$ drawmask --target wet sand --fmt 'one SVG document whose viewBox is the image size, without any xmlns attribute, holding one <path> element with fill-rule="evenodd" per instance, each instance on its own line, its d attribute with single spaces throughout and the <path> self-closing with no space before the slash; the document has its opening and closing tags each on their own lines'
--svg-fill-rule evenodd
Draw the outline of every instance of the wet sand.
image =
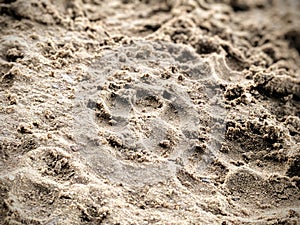
<svg viewBox="0 0 300 225">
<path fill-rule="evenodd" d="M 298 224 L 300 217 L 300 55 L 300 5 L 299 1 L 261 0 L 250 1 L 210 0 L 141 0 L 105 1 L 89 0 L 57 1 L 18 0 L 14 1 L 0 1 L 0 68 L 0 224 L 38 224 L 49 225 L 72 224 L 223 224 Z"/>
</svg>

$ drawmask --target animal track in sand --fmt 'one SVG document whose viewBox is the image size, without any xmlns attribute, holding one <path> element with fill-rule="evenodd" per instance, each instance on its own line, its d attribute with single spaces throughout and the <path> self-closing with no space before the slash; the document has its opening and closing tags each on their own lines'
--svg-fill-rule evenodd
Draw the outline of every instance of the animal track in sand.
<svg viewBox="0 0 300 225">
<path fill-rule="evenodd" d="M 175 45 L 170 43 L 143 41 L 136 41 L 132 43 L 106 50 L 100 58 L 95 60 L 89 71 L 90 79 L 81 82 L 76 94 L 76 104 L 74 108 L 75 121 L 74 125 L 76 139 L 84 145 L 81 152 L 90 166 L 100 175 L 115 181 L 132 185 L 142 185 L 161 181 L 175 174 L 178 167 L 188 167 L 200 174 L 211 161 L 218 150 L 218 143 L 223 135 L 222 123 L 225 111 L 222 106 L 222 101 L 214 70 L 209 61 L 199 57 L 191 47 L 184 45 Z"/>
</svg>

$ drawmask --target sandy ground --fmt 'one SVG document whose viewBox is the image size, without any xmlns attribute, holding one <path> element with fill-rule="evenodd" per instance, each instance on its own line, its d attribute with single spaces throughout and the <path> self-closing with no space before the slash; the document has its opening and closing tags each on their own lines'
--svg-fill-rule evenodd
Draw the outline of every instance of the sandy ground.
<svg viewBox="0 0 300 225">
<path fill-rule="evenodd" d="M 163 0 L 112 0 L 0 0 L 0 181 L 0 224 L 39 224 L 48 225 L 79 224 L 178 224 L 299 224 L 300 216 L 300 34 L 300 2 L 296 0 L 283 1 L 279 0 Z"/>
</svg>

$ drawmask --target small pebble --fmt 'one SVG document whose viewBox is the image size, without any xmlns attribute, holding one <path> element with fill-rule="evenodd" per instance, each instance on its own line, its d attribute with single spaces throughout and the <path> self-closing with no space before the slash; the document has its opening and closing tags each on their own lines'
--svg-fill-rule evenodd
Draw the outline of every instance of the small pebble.
<svg viewBox="0 0 300 225">
<path fill-rule="evenodd" d="M 201 178 L 201 181 L 207 183 L 211 183 L 211 181 L 207 178 Z"/>
<path fill-rule="evenodd" d="M 59 89 L 59 85 L 58 84 L 54 84 L 53 83 L 52 88 L 57 89 Z"/>
<path fill-rule="evenodd" d="M 164 148 L 169 148 L 170 146 L 170 141 L 168 140 L 163 140 L 159 143 L 159 147 L 160 146 Z"/>
<path fill-rule="evenodd" d="M 236 201 L 240 200 L 240 197 L 239 197 L 235 196 L 237 197 L 232 197 L 233 202 L 234 201 Z"/>
<path fill-rule="evenodd" d="M 14 175 L 10 175 L 9 174 L 8 179 L 11 181 L 15 180 L 15 176 Z"/>
</svg>

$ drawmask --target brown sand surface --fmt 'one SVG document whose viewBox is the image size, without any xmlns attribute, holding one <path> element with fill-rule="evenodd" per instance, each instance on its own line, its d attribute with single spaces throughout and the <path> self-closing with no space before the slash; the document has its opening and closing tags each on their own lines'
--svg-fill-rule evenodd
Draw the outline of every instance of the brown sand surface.
<svg viewBox="0 0 300 225">
<path fill-rule="evenodd" d="M 167 224 L 172 225 L 197 224 L 300 224 L 300 12 L 300 1 L 296 0 L 52 0 L 0 0 L 0 224 L 36 224 L 41 225 L 111 224 L 120 225 Z"/>
</svg>

